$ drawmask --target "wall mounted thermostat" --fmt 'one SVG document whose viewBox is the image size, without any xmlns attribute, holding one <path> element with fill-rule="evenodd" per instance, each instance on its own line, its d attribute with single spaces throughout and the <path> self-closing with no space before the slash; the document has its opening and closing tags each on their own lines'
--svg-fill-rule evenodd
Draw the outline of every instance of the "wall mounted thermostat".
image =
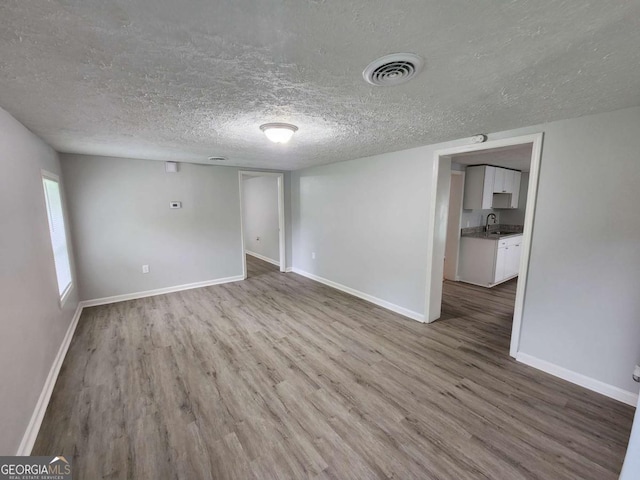
<svg viewBox="0 0 640 480">
<path fill-rule="evenodd" d="M 180 201 L 171 201 L 170 204 L 170 208 L 174 209 L 178 209 L 182 208 L 182 205 Z"/>
<path fill-rule="evenodd" d="M 178 171 L 178 163 L 176 162 L 165 162 L 165 169 L 166 173 L 177 173 Z"/>
</svg>

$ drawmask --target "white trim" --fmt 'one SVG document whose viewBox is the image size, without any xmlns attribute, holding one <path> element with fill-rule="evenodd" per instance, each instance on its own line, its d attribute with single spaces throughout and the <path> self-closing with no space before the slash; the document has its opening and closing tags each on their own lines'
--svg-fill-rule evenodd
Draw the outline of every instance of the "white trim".
<svg viewBox="0 0 640 480">
<path fill-rule="evenodd" d="M 278 211 L 279 233 L 279 247 L 280 269 L 281 273 L 286 271 L 286 246 L 285 215 L 284 192 L 284 174 L 278 174 L 277 180 L 278 186 Z"/>
<path fill-rule="evenodd" d="M 535 211 L 537 200 L 537 195 L 542 149 L 543 134 L 539 133 L 535 137 L 533 144 L 532 155 L 529 175 L 528 190 L 523 231 L 522 253 L 520 261 L 519 276 L 516 292 L 513 321 L 512 332 L 510 343 L 510 355 L 515 358 L 519 350 L 526 285 L 528 278 L 528 271 L 530 259 Z"/>
<path fill-rule="evenodd" d="M 64 359 L 68 350 L 84 306 L 79 303 L 65 335 L 50 370 L 33 413 L 16 454 L 18 456 L 28 456 L 30 455 L 38 434 Z"/>
<path fill-rule="evenodd" d="M 51 172 L 44 169 L 41 169 L 41 176 L 50 180 L 60 183 L 60 179 L 59 175 L 56 174 Z"/>
<path fill-rule="evenodd" d="M 273 176 L 277 177 L 278 199 L 279 246 L 279 251 L 280 261 L 278 264 L 281 272 L 287 272 L 286 261 L 286 231 L 284 205 L 284 174 L 276 172 L 252 171 L 238 170 L 239 186 L 240 226 L 242 253 L 242 260 L 244 280 L 247 278 L 247 270 L 245 252 L 244 230 L 243 195 L 243 176 L 255 177 L 262 176 Z"/>
<path fill-rule="evenodd" d="M 433 268 L 433 260 L 435 244 L 435 230 L 436 218 L 438 177 L 440 156 L 437 150 L 434 154 L 434 159 L 432 167 L 432 177 L 427 225 L 428 232 L 427 245 L 427 257 L 425 292 L 425 319 L 428 324 L 440 317 L 432 318 L 430 313 L 432 284 Z"/>
<path fill-rule="evenodd" d="M 516 358 L 517 361 L 562 379 L 632 406 L 636 406 L 638 402 L 638 394 L 628 391 L 622 389 L 573 371 L 519 351 Z"/>
<path fill-rule="evenodd" d="M 62 294 L 59 300 L 59 307 L 62 309 L 66 303 L 66 302 L 70 296 L 71 292 L 73 291 L 74 287 L 73 280 L 67 287 Z"/>
<path fill-rule="evenodd" d="M 409 318 L 420 322 L 424 322 L 425 317 L 421 314 L 373 296 L 346 286 L 294 267 L 292 271 L 300 275 L 346 293 L 362 299 L 379 306 Z"/>
<path fill-rule="evenodd" d="M 146 291 L 138 292 L 95 299 L 83 301 L 81 302 L 84 307 L 96 306 L 137 299 L 192 289 L 240 281 L 246 278 L 242 275 L 227 277 L 218 279 L 175 286 Z"/>
<path fill-rule="evenodd" d="M 254 257 L 272 264 L 276 266 L 280 266 L 280 262 L 278 261 L 265 256 L 245 249 L 245 253 Z"/>
<path fill-rule="evenodd" d="M 461 201 L 460 210 L 458 213 L 458 220 L 457 237 L 456 241 L 458 245 L 455 260 L 455 270 L 454 281 L 459 281 L 459 276 L 458 274 L 459 270 L 460 248 L 461 232 L 462 224 L 463 204 Z M 464 200 L 464 184 L 466 177 L 466 173 L 463 171 L 451 170 L 451 175 L 462 176 L 462 200 Z M 445 252 L 446 250 L 446 243 L 445 245 Z M 447 240 L 445 238 L 445 243 Z"/>
<path fill-rule="evenodd" d="M 285 271 L 286 273 L 290 273 L 293 272 L 293 267 L 287 267 Z"/>
<path fill-rule="evenodd" d="M 439 259 L 434 259 L 436 215 L 438 210 L 437 199 L 438 176 L 441 157 L 449 157 L 453 155 L 502 147 L 527 144 L 532 144 L 532 153 L 526 211 L 524 224 L 522 252 L 518 282 L 517 286 L 510 349 L 510 355 L 515 358 L 518 352 L 522 322 L 522 318 L 531 249 L 532 236 L 542 149 L 543 133 L 532 134 L 502 139 L 492 140 L 479 144 L 473 144 L 442 149 L 434 152 L 430 200 L 428 216 L 428 228 L 430 233 L 427 240 L 427 268 L 425 309 L 427 321 L 431 322 L 437 319 L 439 315 L 431 315 L 431 300 L 441 303 L 442 299 L 431 299 L 433 284 L 432 280 L 434 265 L 444 263 Z"/>
<path fill-rule="evenodd" d="M 244 189 L 243 184 L 243 175 L 242 171 L 238 171 L 239 191 L 239 204 L 240 226 L 241 248 L 241 261 L 243 272 L 243 279 L 247 279 L 247 268 L 245 251 L 244 226 L 244 217 L 243 213 L 244 209 L 243 204 L 243 193 Z"/>
</svg>

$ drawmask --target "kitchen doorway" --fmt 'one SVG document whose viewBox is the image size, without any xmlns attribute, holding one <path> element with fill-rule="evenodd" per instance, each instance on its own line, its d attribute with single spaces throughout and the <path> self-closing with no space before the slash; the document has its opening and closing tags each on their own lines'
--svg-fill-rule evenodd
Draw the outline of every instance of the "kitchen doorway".
<svg viewBox="0 0 640 480">
<path fill-rule="evenodd" d="M 444 262 L 444 272 L 443 276 L 445 280 L 458 281 L 458 266 L 460 242 L 460 233 L 463 209 L 464 179 L 465 175 L 464 171 L 456 170 L 452 169 L 450 179 L 450 188 L 446 238 Z"/>
<path fill-rule="evenodd" d="M 452 159 L 461 159 L 468 155 L 478 155 L 484 152 L 507 150 L 526 145 L 530 148 L 530 166 L 526 197 L 527 210 L 524 214 L 518 264 L 516 268 L 517 283 L 515 295 L 513 318 L 509 351 L 511 356 L 515 357 L 518 351 L 522 321 L 522 313 L 525 297 L 538 183 L 543 135 L 538 134 L 489 141 L 482 143 L 444 149 L 435 152 L 431 199 L 431 210 L 429 214 L 429 230 L 427 280 L 425 315 L 429 323 L 441 318 L 443 297 L 443 281 L 445 265 L 445 253 L 447 246 L 447 231 L 451 183 Z M 499 183 L 511 175 L 500 171 L 498 177 L 492 171 L 491 184 L 478 183 L 480 190 L 473 193 L 480 202 L 491 202 L 494 197 L 494 178 L 500 178 Z M 496 202 L 511 202 L 514 198 L 502 189 L 495 192 Z M 467 221 L 462 213 L 462 224 L 465 228 Z M 506 282 L 510 277 L 496 279 Z M 469 182 L 469 172 L 464 181 Z"/>
<path fill-rule="evenodd" d="M 241 226 L 241 246 L 243 273 L 245 280 L 247 276 L 247 254 L 259 260 L 278 266 L 281 273 L 286 271 L 285 219 L 284 210 L 284 174 L 273 172 L 251 171 L 239 171 L 239 183 Z"/>
</svg>

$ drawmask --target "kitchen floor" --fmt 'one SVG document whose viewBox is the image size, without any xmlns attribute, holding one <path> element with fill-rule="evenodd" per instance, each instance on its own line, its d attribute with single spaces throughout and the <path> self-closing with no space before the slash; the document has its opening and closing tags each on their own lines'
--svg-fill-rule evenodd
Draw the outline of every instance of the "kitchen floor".
<svg viewBox="0 0 640 480">
<path fill-rule="evenodd" d="M 516 362 L 507 355 L 514 281 L 491 289 L 451 283 L 445 285 L 445 320 L 425 325 L 293 273 L 284 274 L 265 262 L 248 258 L 248 280 L 84 309 L 63 365 L 32 454 L 72 456 L 74 479 L 303 479 L 554 479 L 616 480 L 621 469 L 634 409 Z"/>
<path fill-rule="evenodd" d="M 517 277 L 492 288 L 487 288 L 466 283 L 445 280 L 443 284 L 443 295 L 441 320 L 458 317 L 462 317 L 488 313 L 495 321 L 499 321 L 504 327 L 508 326 L 509 337 L 514 308 L 517 283 Z M 506 347 L 508 353 L 508 341 Z"/>
</svg>

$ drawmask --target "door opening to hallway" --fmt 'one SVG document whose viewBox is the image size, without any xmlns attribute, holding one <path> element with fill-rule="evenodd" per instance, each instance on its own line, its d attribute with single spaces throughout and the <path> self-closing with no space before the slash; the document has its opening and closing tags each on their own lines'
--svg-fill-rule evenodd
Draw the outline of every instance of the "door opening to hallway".
<svg viewBox="0 0 640 480">
<path fill-rule="evenodd" d="M 248 274 L 247 255 L 274 265 L 279 268 L 281 272 L 285 272 L 284 201 L 284 177 L 282 173 L 242 171 L 239 174 L 241 203 L 242 259 L 245 279 Z"/>
</svg>

